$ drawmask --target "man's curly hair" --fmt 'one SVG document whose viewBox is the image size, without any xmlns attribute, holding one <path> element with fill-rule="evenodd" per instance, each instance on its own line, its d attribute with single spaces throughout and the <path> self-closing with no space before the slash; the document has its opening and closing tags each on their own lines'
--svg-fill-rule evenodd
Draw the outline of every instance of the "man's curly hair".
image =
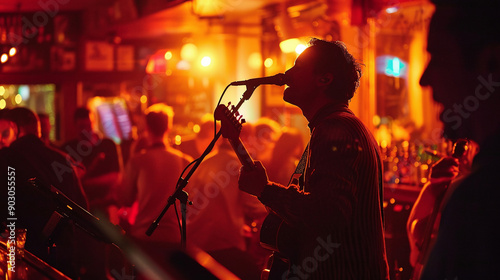
<svg viewBox="0 0 500 280">
<path fill-rule="evenodd" d="M 312 38 L 308 43 L 309 47 L 314 48 L 316 52 L 315 55 L 316 73 L 333 73 L 333 80 L 330 87 L 331 98 L 343 100 L 350 100 L 354 94 L 359 85 L 359 81 L 362 74 L 361 65 L 348 51 L 344 43 L 337 41 L 330 42 L 315 38 Z"/>
</svg>

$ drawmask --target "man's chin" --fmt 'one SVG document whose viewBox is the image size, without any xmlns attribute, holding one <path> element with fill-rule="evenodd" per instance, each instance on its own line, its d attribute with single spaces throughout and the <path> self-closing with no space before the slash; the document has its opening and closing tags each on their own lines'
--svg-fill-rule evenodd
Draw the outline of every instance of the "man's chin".
<svg viewBox="0 0 500 280">
<path fill-rule="evenodd" d="M 290 89 L 288 86 L 284 91 L 283 94 L 283 100 L 288 103 L 293 104 L 293 100 L 290 97 L 291 94 Z"/>
</svg>

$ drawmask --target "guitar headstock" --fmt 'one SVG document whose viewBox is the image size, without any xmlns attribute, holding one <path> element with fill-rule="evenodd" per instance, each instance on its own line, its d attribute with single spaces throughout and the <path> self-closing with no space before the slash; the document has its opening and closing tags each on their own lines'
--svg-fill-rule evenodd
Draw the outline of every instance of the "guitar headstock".
<svg viewBox="0 0 500 280">
<path fill-rule="evenodd" d="M 245 121 L 234 108 L 231 112 L 228 107 L 221 103 L 216 109 L 214 113 L 215 119 L 221 121 L 221 128 L 222 136 L 228 139 L 235 140 L 239 139 L 240 133 L 241 133 L 242 125 Z"/>
</svg>

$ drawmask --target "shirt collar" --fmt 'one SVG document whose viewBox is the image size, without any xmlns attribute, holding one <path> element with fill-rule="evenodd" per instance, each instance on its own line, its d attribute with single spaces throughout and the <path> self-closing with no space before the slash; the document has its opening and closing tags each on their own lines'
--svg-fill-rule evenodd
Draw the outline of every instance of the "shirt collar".
<svg viewBox="0 0 500 280">
<path fill-rule="evenodd" d="M 322 121 L 335 112 L 347 112 L 352 114 L 352 111 L 348 108 L 348 104 L 347 102 L 345 103 L 329 103 L 324 106 L 320 109 L 319 109 L 311 120 L 308 125 L 311 131 Z"/>
</svg>

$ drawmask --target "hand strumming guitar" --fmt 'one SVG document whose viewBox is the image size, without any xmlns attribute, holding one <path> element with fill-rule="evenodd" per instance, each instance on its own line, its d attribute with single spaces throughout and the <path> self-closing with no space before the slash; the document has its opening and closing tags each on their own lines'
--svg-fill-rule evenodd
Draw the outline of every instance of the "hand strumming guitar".
<svg viewBox="0 0 500 280">
<path fill-rule="evenodd" d="M 253 169 L 243 166 L 240 170 L 239 180 L 238 178 L 239 189 L 252 195 L 259 197 L 268 183 L 269 181 L 266 170 L 260 161 L 256 161 Z"/>
</svg>

